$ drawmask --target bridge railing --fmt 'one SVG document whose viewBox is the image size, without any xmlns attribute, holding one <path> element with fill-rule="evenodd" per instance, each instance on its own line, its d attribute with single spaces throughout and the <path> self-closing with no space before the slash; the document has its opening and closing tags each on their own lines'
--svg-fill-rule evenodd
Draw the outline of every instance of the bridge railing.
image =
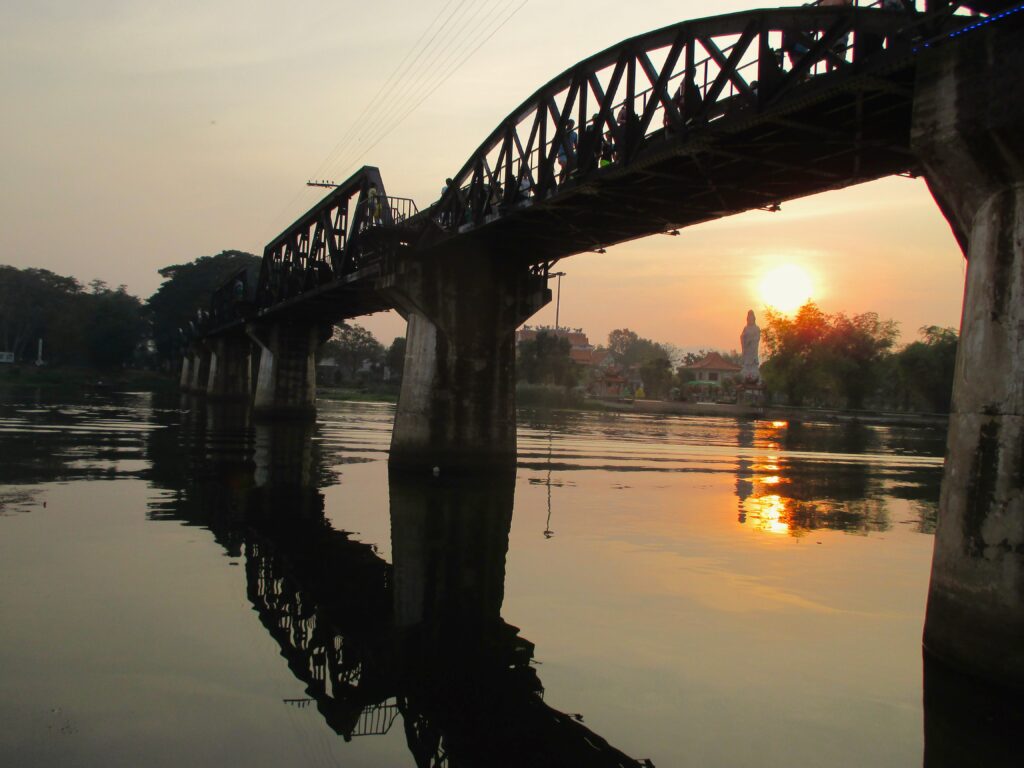
<svg viewBox="0 0 1024 768">
<path fill-rule="evenodd" d="M 374 231 L 386 226 L 400 226 L 417 213 L 415 203 L 411 199 L 387 196 L 378 169 L 365 166 L 329 193 L 324 198 L 265 247 L 256 296 L 257 309 L 263 310 L 322 287 L 344 277 L 356 275 L 379 255 L 380 239 Z"/>
<path fill-rule="evenodd" d="M 874 58 L 898 49 L 909 50 L 915 37 L 913 25 L 918 16 L 912 3 L 895 9 L 880 0 L 840 6 L 822 6 L 736 14 L 677 25 L 632 39 L 580 63 L 543 87 L 507 118 L 454 177 L 455 183 L 430 210 L 431 217 L 443 228 L 458 232 L 489 222 L 513 210 L 525 208 L 594 173 L 605 173 L 632 163 L 654 139 L 688 134 L 726 117 L 769 110 L 812 79 L 859 71 Z"/>
<path fill-rule="evenodd" d="M 247 319 L 255 310 L 255 276 L 250 274 L 249 268 L 242 268 L 228 278 L 212 295 L 209 308 L 207 324 L 211 330 L 239 320 Z"/>
<path fill-rule="evenodd" d="M 400 227 L 419 212 L 414 200 L 408 198 L 389 196 L 370 196 L 359 202 L 358 206 L 361 231 L 379 227 Z"/>
</svg>

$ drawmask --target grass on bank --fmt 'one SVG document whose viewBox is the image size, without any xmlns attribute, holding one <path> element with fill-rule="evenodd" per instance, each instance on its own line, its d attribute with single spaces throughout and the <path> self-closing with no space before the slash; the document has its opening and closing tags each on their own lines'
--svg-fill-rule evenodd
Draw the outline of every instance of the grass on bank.
<svg viewBox="0 0 1024 768">
<path fill-rule="evenodd" d="M 0 388 L 5 390 L 31 388 L 63 391 L 174 391 L 178 385 L 178 378 L 157 371 L 128 369 L 114 369 L 106 370 L 86 367 L 17 365 L 0 365 Z"/>
<path fill-rule="evenodd" d="M 343 386 L 333 387 L 317 387 L 317 398 L 330 401 L 366 402 L 397 403 L 399 390 L 398 385 L 381 385 L 362 387 L 355 386 L 347 387 Z"/>
</svg>

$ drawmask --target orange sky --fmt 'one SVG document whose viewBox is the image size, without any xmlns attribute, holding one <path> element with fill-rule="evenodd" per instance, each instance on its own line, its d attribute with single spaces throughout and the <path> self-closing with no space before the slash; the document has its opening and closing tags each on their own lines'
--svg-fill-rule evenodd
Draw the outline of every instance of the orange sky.
<svg viewBox="0 0 1024 768">
<path fill-rule="evenodd" d="M 460 68 L 459 63 L 477 41 L 520 6 L 521 0 L 424 0 L 414 5 L 396 0 L 305 0 L 284 6 L 227 0 L 160 2 L 96 0 L 87 4 L 45 1 L 0 7 L 0 95 L 7 106 L 0 139 L 8 150 L 0 193 L 0 263 L 47 268 L 86 281 L 98 277 L 145 297 L 160 284 L 156 268 L 233 248 L 261 253 L 264 244 L 323 194 L 302 186 L 308 178 L 343 178 L 362 163 L 380 166 L 389 193 L 412 197 L 425 207 L 492 128 L 533 90 L 576 61 L 628 36 L 710 12 L 708 2 L 653 0 L 640 4 L 592 0 L 528 1 Z M 959 325 L 964 260 L 922 181 L 894 178 L 786 204 L 780 213 L 754 212 L 685 230 L 680 237 L 656 237 L 563 261 L 562 325 L 583 327 L 598 342 L 613 328 L 627 326 L 648 337 L 685 347 L 736 347 L 747 308 L 761 308 L 756 284 L 767 269 L 782 262 L 799 264 L 812 274 L 816 298 L 826 311 L 875 311 L 899 321 L 906 341 L 924 324 Z M 455 9 L 449 43 L 424 56 L 402 81 L 390 87 L 387 107 L 355 121 L 438 14 Z M 386 343 L 404 329 L 399 317 L 384 315 L 364 322 Z M 765 3 L 726 0 L 712 5 L 715 13 L 763 7 Z M 553 324 L 554 304 L 530 322 Z"/>
</svg>

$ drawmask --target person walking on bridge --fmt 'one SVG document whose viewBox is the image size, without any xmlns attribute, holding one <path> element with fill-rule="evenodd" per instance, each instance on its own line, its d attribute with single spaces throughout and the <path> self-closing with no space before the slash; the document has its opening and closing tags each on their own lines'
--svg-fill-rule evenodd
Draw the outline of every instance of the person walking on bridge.
<svg viewBox="0 0 1024 768">
<path fill-rule="evenodd" d="M 596 168 L 600 153 L 601 137 L 601 119 L 599 114 L 595 113 L 584 129 L 579 141 L 577 165 L 580 174 L 585 174 Z"/>
<path fill-rule="evenodd" d="M 381 224 L 382 220 L 383 208 L 380 194 L 376 183 L 371 181 L 367 195 L 367 203 L 368 219 L 371 226 L 377 226 Z"/>
<path fill-rule="evenodd" d="M 578 147 L 578 135 L 575 129 L 575 121 L 571 118 L 566 121 L 563 138 L 558 149 L 557 157 L 560 168 L 559 179 L 560 186 L 567 179 L 569 174 L 573 169 L 575 165 L 576 152 Z"/>
</svg>

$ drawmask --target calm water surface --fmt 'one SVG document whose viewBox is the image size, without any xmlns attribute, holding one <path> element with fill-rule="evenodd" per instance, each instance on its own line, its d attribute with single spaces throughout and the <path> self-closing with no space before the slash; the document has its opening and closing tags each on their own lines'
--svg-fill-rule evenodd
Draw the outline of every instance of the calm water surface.
<svg viewBox="0 0 1024 768">
<path fill-rule="evenodd" d="M 481 481 L 388 477 L 387 453 L 393 409 L 379 404 L 322 403 L 317 425 L 251 424 L 243 412 L 139 394 L 102 397 L 75 403 L 8 397 L 0 408 L 0 764 L 14 766 L 367 766 L 634 765 L 647 758 L 656 766 L 921 766 L 924 743 L 920 643 L 945 435 L 935 430 L 588 413 L 521 413 L 519 466 Z"/>
</svg>

